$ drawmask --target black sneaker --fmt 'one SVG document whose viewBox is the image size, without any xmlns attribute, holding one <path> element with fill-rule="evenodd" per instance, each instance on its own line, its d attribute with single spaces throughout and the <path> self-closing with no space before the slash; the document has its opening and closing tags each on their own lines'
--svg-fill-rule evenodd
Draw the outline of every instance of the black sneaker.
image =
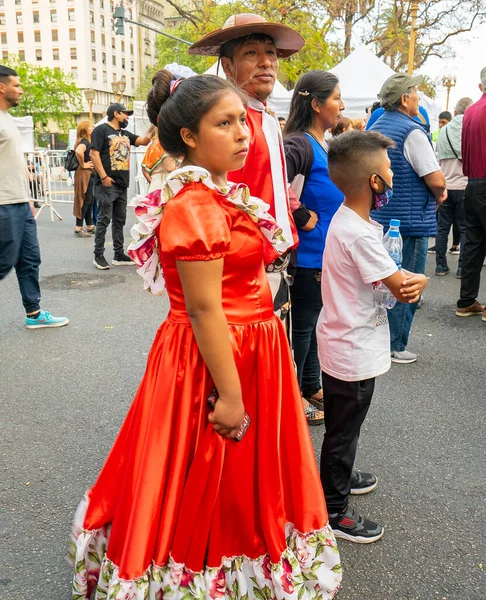
<svg viewBox="0 0 486 600">
<path fill-rule="evenodd" d="M 113 258 L 112 263 L 112 265 L 116 266 L 120 266 L 133 265 L 135 264 L 129 256 L 125 254 L 120 254 L 122 255 L 117 255 Z"/>
<path fill-rule="evenodd" d="M 430 254 L 435 254 L 436 252 L 436 247 L 435 245 L 433 246 L 429 248 L 428 247 L 427 253 Z"/>
<path fill-rule="evenodd" d="M 384 533 L 384 527 L 370 520 L 364 518 L 352 507 L 349 504 L 346 509 L 335 516 L 329 518 L 330 524 L 336 538 L 345 539 L 352 542 L 365 544 L 374 542 L 380 539 Z"/>
<path fill-rule="evenodd" d="M 378 481 L 376 476 L 373 474 L 355 470 L 353 470 L 351 477 L 351 488 L 350 493 L 353 495 L 359 495 L 366 494 L 374 490 L 377 486 Z"/>
<path fill-rule="evenodd" d="M 95 255 L 93 262 L 97 269 L 102 270 L 110 269 L 110 267 L 103 255 L 97 256 Z"/>
</svg>

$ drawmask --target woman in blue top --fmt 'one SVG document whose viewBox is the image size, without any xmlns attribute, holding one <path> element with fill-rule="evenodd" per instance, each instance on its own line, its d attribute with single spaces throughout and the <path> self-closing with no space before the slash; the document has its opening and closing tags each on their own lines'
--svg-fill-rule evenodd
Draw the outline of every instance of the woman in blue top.
<svg viewBox="0 0 486 600">
<path fill-rule="evenodd" d="M 294 282 L 291 287 L 292 313 L 292 337 L 298 379 L 303 397 L 312 403 L 305 408 L 309 424 L 319 424 L 323 422 L 323 417 L 316 419 L 315 408 L 324 409 L 315 329 L 322 304 L 320 285 L 323 253 L 328 229 L 331 219 L 343 201 L 343 195 L 331 181 L 328 172 L 327 144 L 325 140 L 325 131 L 336 126 L 344 109 L 338 80 L 336 76 L 325 71 L 315 70 L 304 74 L 296 85 L 291 103 L 290 112 L 284 132 L 284 142 L 289 184 L 302 205 L 294 215 L 299 231 L 300 242 L 297 251 L 297 264 Z"/>
</svg>

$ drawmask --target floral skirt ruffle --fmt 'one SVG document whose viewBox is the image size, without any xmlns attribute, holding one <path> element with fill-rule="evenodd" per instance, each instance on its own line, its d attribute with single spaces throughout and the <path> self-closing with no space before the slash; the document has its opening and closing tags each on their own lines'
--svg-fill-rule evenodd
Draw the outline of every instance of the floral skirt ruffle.
<svg viewBox="0 0 486 600">
<path fill-rule="evenodd" d="M 334 535 L 329 525 L 320 530 L 304 533 L 298 531 L 289 523 L 286 527 L 287 546 L 277 563 L 271 563 L 268 554 L 254 559 L 243 556 L 224 558 L 221 565 L 194 572 L 170 558 L 168 564 L 161 566 L 152 564 L 142 576 L 132 580 L 124 580 L 119 577 L 118 568 L 105 554 L 109 537 L 109 526 L 90 531 L 82 529 L 88 501 L 86 497 L 79 506 L 74 522 L 68 558 L 74 566 L 74 572 L 72 596 L 73 600 L 215 600 L 221 598 L 236 600 L 325 600 L 335 598 L 341 581 L 341 564 Z"/>
</svg>

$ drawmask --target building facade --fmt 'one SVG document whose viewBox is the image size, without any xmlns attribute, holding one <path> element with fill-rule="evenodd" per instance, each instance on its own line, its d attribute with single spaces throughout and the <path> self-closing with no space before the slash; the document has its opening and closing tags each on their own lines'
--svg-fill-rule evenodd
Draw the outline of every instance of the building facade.
<svg viewBox="0 0 486 600">
<path fill-rule="evenodd" d="M 146 67 L 155 64 L 155 43 L 156 33 L 125 22 L 124 35 L 115 35 L 112 15 L 120 0 L 0 0 L 0 51 L 3 59 L 9 54 L 19 55 L 20 59 L 29 63 L 56 68 L 72 74 L 78 87 L 83 90 L 92 89 L 95 93 L 92 109 L 95 120 L 104 114 L 108 105 L 114 101 L 112 83 L 124 80 L 123 102 L 129 103 L 135 94 L 141 76 Z M 123 0 L 127 17 L 162 30 L 174 15 L 175 10 L 163 0 Z M 89 106 L 83 95 L 84 113 L 81 117 L 86 118 L 89 113 Z"/>
</svg>

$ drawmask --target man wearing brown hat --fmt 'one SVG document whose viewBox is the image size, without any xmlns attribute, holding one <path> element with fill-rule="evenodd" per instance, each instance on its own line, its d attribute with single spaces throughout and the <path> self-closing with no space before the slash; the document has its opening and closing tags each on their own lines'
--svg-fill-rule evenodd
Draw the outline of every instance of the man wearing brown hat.
<svg viewBox="0 0 486 600">
<path fill-rule="evenodd" d="M 372 218 L 388 229 L 390 219 L 401 219 L 400 229 L 403 240 L 402 268 L 424 274 L 427 254 L 428 236 L 436 237 L 436 204 L 446 200 L 446 182 L 435 155 L 430 138 L 423 125 L 415 120 L 419 110 L 419 95 L 416 88 L 422 80 L 421 76 L 416 77 L 398 72 L 386 80 L 380 91 L 380 102 L 386 112 L 369 128 L 383 134 L 394 140 L 396 146 L 388 150 L 393 176 L 393 196 L 388 204 L 380 210 L 371 212 Z M 396 363 L 408 364 L 417 361 L 417 355 L 406 349 L 410 331 L 417 304 L 409 304 L 397 303 L 394 308 L 388 311 L 391 343 L 391 360 Z"/>
<path fill-rule="evenodd" d="M 252 14 L 238 14 L 229 18 L 221 28 L 208 34 L 190 47 L 189 53 L 219 57 L 224 74 L 249 95 L 247 120 L 251 141 L 248 155 L 243 169 L 227 174 L 230 181 L 248 184 L 252 195 L 263 199 L 270 207 L 269 211 L 276 219 L 288 240 L 293 239 L 295 246 L 298 242 L 297 230 L 290 209 L 284 152 L 279 122 L 273 112 L 267 106 L 267 101 L 275 85 L 278 69 L 278 58 L 286 58 L 299 51 L 305 45 L 302 36 L 291 28 L 281 24 L 267 22 L 263 17 Z M 267 271 L 275 302 L 276 313 L 288 302 L 288 292 L 284 272 L 287 262 L 285 258 L 272 262 L 269 247 L 266 259 Z"/>
</svg>

